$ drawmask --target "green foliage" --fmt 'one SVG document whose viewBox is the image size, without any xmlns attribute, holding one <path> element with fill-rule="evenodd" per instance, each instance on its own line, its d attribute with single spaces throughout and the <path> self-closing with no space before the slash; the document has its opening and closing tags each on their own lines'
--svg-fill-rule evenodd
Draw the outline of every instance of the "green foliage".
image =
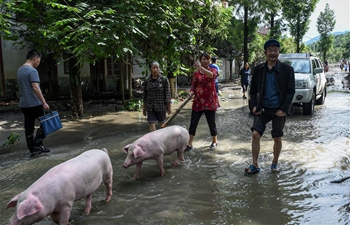
<svg viewBox="0 0 350 225">
<path fill-rule="evenodd" d="M 264 24 L 268 24 L 266 25 L 271 28 L 270 29 L 269 38 L 280 39 L 282 36 L 282 32 L 286 31 L 286 24 L 283 17 L 282 16 L 282 10 L 283 0 L 274 0 L 272 1 L 263 1 L 260 3 L 262 7 L 264 15 Z"/>
<path fill-rule="evenodd" d="M 243 66 L 244 56 L 244 20 L 236 18 L 235 16 L 230 19 L 229 33 L 228 38 L 222 41 L 217 44 L 217 55 L 222 58 L 224 58 L 230 61 L 235 60 L 237 67 L 241 68 Z M 248 43 L 247 49 L 248 47 L 248 62 L 251 63 L 256 60 L 259 61 L 259 58 L 262 53 L 262 45 L 261 36 L 256 33 L 258 28 L 257 24 L 258 22 L 257 18 L 253 18 L 247 21 L 247 27 L 248 31 L 247 33 Z"/>
<path fill-rule="evenodd" d="M 327 59 L 329 63 L 336 63 L 340 61 L 342 59 L 349 59 L 350 57 L 350 32 L 348 32 L 348 33 L 335 36 L 332 35 L 332 39 L 334 39 L 334 41 L 332 41 L 332 45 L 327 54 Z M 315 52 L 321 51 L 320 47 L 320 40 L 316 42 L 307 46 Z"/>
<path fill-rule="evenodd" d="M 213 42 L 227 38 L 227 25 L 231 16 L 231 11 L 218 6 L 210 0 L 200 2 L 184 0 L 174 0 L 159 1 L 150 0 L 140 1 L 136 0 L 122 1 L 99 1 L 95 0 L 87 1 L 43 0 L 39 1 L 29 0 L 17 0 L 11 7 L 7 7 L 7 12 L 15 14 L 18 21 L 11 29 L 15 32 L 7 38 L 15 41 L 19 44 L 30 45 L 43 52 L 55 53 L 56 58 L 61 58 L 64 53 L 72 53 L 80 65 L 87 62 L 92 63 L 109 57 L 122 58 L 129 54 L 138 59 L 145 59 L 145 69 L 150 61 L 158 60 L 164 72 L 172 71 L 175 75 L 188 73 L 188 64 L 184 59 L 204 51 L 213 52 Z"/>
<path fill-rule="evenodd" d="M 296 51 L 296 46 L 294 42 L 294 39 L 291 37 L 284 36 L 280 39 L 281 45 L 280 53 L 282 54 L 291 53 L 295 53 Z"/>
<path fill-rule="evenodd" d="M 178 97 L 181 98 L 187 98 L 189 94 L 188 92 L 184 91 L 179 91 L 178 93 Z"/>
<path fill-rule="evenodd" d="M 317 19 L 317 29 L 320 34 L 319 47 L 322 53 L 323 59 L 323 60 L 327 59 L 327 54 L 330 50 L 333 44 L 334 38 L 332 34 L 331 33 L 334 28 L 336 22 L 335 18 L 335 14 L 334 11 L 329 8 L 329 4 L 327 3 L 323 12 L 322 11 Z"/>
<path fill-rule="evenodd" d="M 228 38 L 217 43 L 216 47 L 217 49 L 216 53 L 219 57 L 227 59 L 228 60 L 239 59 L 242 59 L 238 61 L 242 61 L 243 57 L 243 21 L 235 18 L 236 17 L 232 17 L 230 20 L 230 25 L 228 31 L 229 33 Z"/>
<path fill-rule="evenodd" d="M 141 111 L 142 107 L 142 100 L 138 98 L 131 98 L 131 99 L 126 101 L 124 106 L 124 110 L 129 111 Z"/>
<path fill-rule="evenodd" d="M 343 52 L 342 58 L 350 59 L 350 32 L 349 32 L 346 34 L 341 36 L 341 37 L 344 36 L 342 45 L 341 44 L 344 54 Z"/>
<path fill-rule="evenodd" d="M 145 59 L 144 66 L 147 71 L 149 62 L 155 60 L 159 62 L 164 74 L 170 72 L 176 75 L 187 75 L 191 73 L 189 66 L 189 60 L 204 51 L 212 53 L 214 43 L 227 37 L 227 25 L 231 16 L 231 11 L 218 6 L 212 7 L 212 1 L 205 1 L 201 4 L 184 0 L 178 1 L 162 1 L 156 4 L 150 3 L 152 5 L 148 11 L 142 11 L 148 20 L 144 23 L 142 28 L 147 35 L 143 36 L 134 36 L 134 44 L 140 51 L 134 56 Z"/>
<path fill-rule="evenodd" d="M 2 0 L 0 0 L 0 32 L 0 36 L 3 33 L 9 35 L 10 33 L 9 29 L 10 27 L 10 21 L 11 15 L 8 13 L 3 13 L 4 11 L 3 7 L 7 6 L 10 4 Z"/>
<path fill-rule="evenodd" d="M 309 19 L 313 11 L 314 11 L 319 0 L 283 0 L 283 15 L 288 23 L 289 29 L 291 36 L 293 36 L 296 47 L 296 52 L 303 52 L 302 45 L 302 41 L 304 36 L 309 28 L 310 21 Z"/>
<path fill-rule="evenodd" d="M 0 26 L 4 31 L 4 37 L 14 41 L 23 46 L 36 48 L 45 54 L 50 52 L 57 60 L 69 53 L 76 61 L 77 66 L 86 63 L 94 63 L 102 59 L 112 57 L 116 59 L 122 59 L 127 55 L 131 55 L 138 62 L 144 59 L 142 64 L 146 70 L 149 62 L 155 60 L 159 62 L 165 76 L 169 71 L 175 75 L 188 75 L 192 72 L 188 62 L 197 57 L 199 53 L 205 51 L 231 61 L 235 59 L 239 66 L 245 58 L 249 62 L 259 62 L 264 59 L 262 47 L 265 40 L 270 37 L 278 38 L 282 43 L 281 52 L 301 52 L 310 50 L 301 43 L 309 25 L 309 18 L 319 0 L 230 0 L 228 9 L 221 7 L 220 1 L 208 0 L 204 1 L 172 0 L 131 0 L 127 1 L 95 0 L 79 0 L 75 1 L 57 0 L 12 0 L 6 1 L 0 0 Z M 270 32 L 266 37 L 257 34 L 258 25 L 268 25 Z M 280 36 L 286 27 L 286 21 L 293 39 Z M 312 49 L 317 50 L 324 48 L 320 43 Z M 17 15 L 11 19 L 11 26 L 9 26 L 9 15 Z M 330 48 L 328 53 L 336 53 Z M 294 40 L 294 47 L 290 41 Z M 346 43 L 342 43 L 343 49 Z"/>
<path fill-rule="evenodd" d="M 20 140 L 20 134 L 16 133 L 17 132 L 13 132 L 7 137 L 7 141 L 1 146 L 6 147 L 8 147 L 13 145 L 19 142 Z"/>
</svg>

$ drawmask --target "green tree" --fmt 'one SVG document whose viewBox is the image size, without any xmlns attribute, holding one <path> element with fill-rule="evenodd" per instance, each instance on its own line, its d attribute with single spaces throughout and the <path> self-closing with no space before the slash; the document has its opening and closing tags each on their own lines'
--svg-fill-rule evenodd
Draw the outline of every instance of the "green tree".
<svg viewBox="0 0 350 225">
<path fill-rule="evenodd" d="M 62 58 L 64 54 L 70 54 L 69 60 L 70 68 L 70 82 L 72 103 L 71 105 L 73 116 L 83 116 L 83 111 L 82 94 L 80 82 L 80 64 L 75 55 L 73 55 L 73 49 L 66 45 L 62 46 L 62 38 L 63 40 L 62 30 L 58 31 L 57 26 L 54 26 L 58 19 L 65 17 L 67 18 L 71 14 L 76 15 L 77 11 L 68 13 L 61 9 L 53 10 L 50 6 L 58 3 L 53 3 L 49 5 L 43 1 L 16 1 L 16 2 L 8 6 L 7 10 L 13 15 L 13 24 L 11 28 L 11 34 L 5 36 L 5 38 L 12 40 L 19 45 L 30 48 L 35 48 L 42 52 L 46 60 L 53 60 Z M 67 26 L 64 30 L 68 30 L 72 27 Z"/>
<path fill-rule="evenodd" d="M 302 43 L 303 38 L 309 28 L 310 21 L 309 19 L 317 4 L 319 0 L 283 0 L 282 8 L 283 12 L 283 16 L 288 23 L 290 35 L 294 38 L 294 42 L 296 46 L 296 52 L 302 52 L 304 46 Z"/>
<path fill-rule="evenodd" d="M 9 20 L 10 16 L 9 14 L 5 12 L 4 8 L 6 5 L 6 3 L 2 0 L 0 0 L 0 51 L 1 49 L 1 44 L 2 46 L 1 39 L 3 34 L 7 34 L 11 33 L 9 31 L 10 24 Z M 5 76 L 3 67 L 3 63 L 2 60 L 1 59 L 0 65 L 0 90 L 1 96 L 6 97 L 5 85 L 5 81 L 3 80 Z M 0 60 L 2 57 L 0 54 Z M 1 55 L 2 54 L 1 50 L 0 53 Z"/>
<path fill-rule="evenodd" d="M 211 0 L 196 3 L 185 0 L 172 1 L 154 0 L 147 0 L 143 1 L 131 0 L 126 2 L 106 0 L 73 1 L 57 0 L 43 0 L 39 1 L 29 0 L 12 0 L 12 4 L 7 7 L 8 12 L 17 16 L 13 18 L 16 23 L 12 28 L 13 34 L 7 37 L 25 46 L 35 47 L 39 50 L 52 54 L 56 59 L 60 59 L 64 55 L 68 55 L 70 67 L 77 67 L 70 70 L 70 76 L 73 114 L 83 116 L 82 97 L 80 82 L 80 66 L 86 63 L 94 63 L 102 59 L 112 57 L 125 60 L 128 64 L 132 61 L 130 56 L 143 58 L 147 60 L 157 59 L 178 62 L 183 55 L 192 55 L 204 50 L 209 51 L 213 50 L 212 46 L 215 41 L 225 38 L 227 33 L 224 25 L 227 20 L 229 13 L 220 13 Z"/>
<path fill-rule="evenodd" d="M 330 50 L 333 44 L 334 38 L 331 32 L 332 32 L 336 23 L 334 11 L 329 8 L 329 4 L 327 3 L 323 12 L 322 11 L 317 19 L 317 29 L 320 35 L 319 46 L 320 49 L 322 53 L 323 59 L 324 60 L 328 59 L 327 58 L 327 54 Z"/>
<path fill-rule="evenodd" d="M 231 0 L 231 4 L 235 5 L 235 14 L 238 18 L 243 20 L 243 61 L 248 62 L 249 60 L 249 55 L 248 46 L 251 40 L 252 40 L 250 34 L 257 31 L 256 30 L 258 25 L 261 21 L 262 13 L 264 11 L 262 8 L 262 4 L 263 0 L 254 1 L 246 0 Z"/>
<path fill-rule="evenodd" d="M 343 58 L 350 59 L 350 32 L 348 32 L 348 33 L 344 35 L 344 43 L 342 47 L 343 50 L 344 48 Z"/>
<path fill-rule="evenodd" d="M 278 39 L 281 38 L 283 32 L 286 31 L 285 25 L 282 15 L 281 17 L 282 11 L 282 4 L 283 0 L 272 0 L 268 1 L 261 1 L 262 7 L 260 7 L 267 10 L 264 13 L 264 18 L 265 24 L 269 25 L 270 31 L 270 35 L 269 33 L 270 38 Z"/>
<path fill-rule="evenodd" d="M 229 34 L 227 39 L 222 41 L 218 42 L 216 46 L 217 50 L 215 51 L 218 56 L 227 60 L 230 62 L 230 80 L 233 80 L 233 77 L 232 64 L 235 59 L 238 62 L 242 62 L 244 53 L 243 50 L 243 42 L 244 44 L 243 37 L 243 21 L 239 20 L 234 17 L 231 18 L 231 23 L 229 27 Z"/>
<path fill-rule="evenodd" d="M 11 18 L 10 14 L 6 13 L 5 8 L 6 7 L 8 3 L 7 4 L 4 0 L 0 0 L 0 32 L 0 37 L 2 33 L 6 33 L 8 34 L 10 33 L 9 29 L 10 25 L 10 23 L 9 19 Z"/>
<path fill-rule="evenodd" d="M 342 59 L 349 59 L 350 57 L 350 31 L 346 33 L 333 36 L 334 36 L 334 41 L 332 45 L 332 46 L 327 54 L 327 59 L 329 63 L 336 63 L 340 61 Z M 319 47 L 318 47 L 320 42 L 319 41 L 308 45 L 308 47 L 314 51 L 318 51 Z"/>
<path fill-rule="evenodd" d="M 283 36 L 280 40 L 282 44 L 281 48 L 280 50 L 281 54 L 289 53 L 293 53 L 296 52 L 296 47 L 294 43 L 294 39 L 291 37 Z"/>
<path fill-rule="evenodd" d="M 191 57 L 205 51 L 212 52 L 214 43 L 227 37 L 227 29 L 231 15 L 230 11 L 219 6 L 211 7 L 213 2 L 207 1 L 202 4 L 194 4 L 188 1 L 170 1 L 163 6 L 167 9 L 166 13 L 154 7 L 155 11 L 151 10 L 147 12 L 148 21 L 144 28 L 145 36 L 140 36 L 136 37 L 135 42 L 136 48 L 140 49 L 141 53 L 140 57 L 146 59 L 145 65 L 147 66 L 150 61 L 155 60 L 159 61 L 163 67 L 163 70 L 167 72 L 169 70 L 176 75 L 181 74 L 187 74 L 187 68 L 183 57 Z"/>
<path fill-rule="evenodd" d="M 218 49 L 215 52 L 219 57 L 224 58 L 230 62 L 230 80 L 234 79 L 234 71 L 232 71 L 232 64 L 235 59 L 235 63 L 238 68 L 242 68 L 244 61 L 244 28 L 243 30 L 244 25 L 244 21 L 235 17 L 231 17 L 229 29 L 229 33 L 228 38 L 217 43 L 216 48 Z M 248 45 L 248 50 L 249 54 L 247 63 L 251 63 L 256 60 L 256 58 L 260 56 L 262 47 L 262 43 L 261 39 L 256 31 L 257 30 L 257 26 L 254 20 L 249 20 L 248 23 L 249 30 L 248 39 L 249 44 Z"/>
</svg>

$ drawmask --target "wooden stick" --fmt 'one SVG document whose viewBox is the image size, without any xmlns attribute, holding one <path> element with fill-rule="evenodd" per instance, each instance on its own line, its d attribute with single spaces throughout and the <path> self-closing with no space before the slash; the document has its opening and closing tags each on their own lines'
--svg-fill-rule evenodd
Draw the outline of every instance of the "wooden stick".
<svg viewBox="0 0 350 225">
<path fill-rule="evenodd" d="M 350 179 L 350 176 L 346 177 L 336 180 L 329 182 L 332 183 L 341 183 L 347 180 L 348 179 Z"/>
<path fill-rule="evenodd" d="M 169 122 L 173 120 L 173 119 L 182 109 L 191 99 L 193 95 L 194 94 L 190 95 L 185 100 L 177 109 L 174 113 L 175 114 L 171 115 L 161 127 L 163 128 L 166 127 L 166 126 Z"/>
</svg>

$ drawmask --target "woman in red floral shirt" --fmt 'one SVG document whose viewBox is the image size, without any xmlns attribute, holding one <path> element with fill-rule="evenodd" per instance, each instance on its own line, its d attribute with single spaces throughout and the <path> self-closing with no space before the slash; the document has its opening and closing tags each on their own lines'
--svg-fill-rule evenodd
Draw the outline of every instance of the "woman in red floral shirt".
<svg viewBox="0 0 350 225">
<path fill-rule="evenodd" d="M 207 122 L 210 129 L 210 133 L 212 137 L 212 143 L 209 148 L 216 148 L 217 144 L 217 131 L 215 119 L 215 114 L 218 107 L 218 96 L 216 93 L 215 84 L 215 80 L 218 74 L 216 68 L 209 68 L 211 56 L 207 53 L 203 53 L 200 57 L 200 62 L 196 61 L 194 65 L 197 69 L 194 74 L 192 81 L 191 87 L 190 94 L 195 96 L 193 101 L 191 119 L 189 130 L 190 137 L 189 142 L 187 146 L 186 151 L 188 151 L 193 149 L 192 143 L 194 138 L 199 121 L 203 113 L 206 117 Z"/>
</svg>

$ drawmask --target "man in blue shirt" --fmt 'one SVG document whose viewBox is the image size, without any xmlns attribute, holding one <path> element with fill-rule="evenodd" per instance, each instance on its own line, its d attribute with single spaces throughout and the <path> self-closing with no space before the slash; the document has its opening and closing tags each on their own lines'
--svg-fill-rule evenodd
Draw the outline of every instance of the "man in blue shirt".
<svg viewBox="0 0 350 225">
<path fill-rule="evenodd" d="M 216 92 L 218 95 L 219 91 L 218 82 L 218 77 L 220 73 L 220 71 L 219 67 L 216 63 L 217 59 L 214 57 L 212 57 L 211 59 L 212 63 L 208 66 L 211 68 L 215 68 L 217 70 L 218 74 L 217 78 L 216 76 L 215 85 Z"/>
<path fill-rule="evenodd" d="M 254 122 L 251 129 L 252 133 L 252 154 L 253 162 L 249 167 L 245 169 L 245 172 L 249 174 L 254 174 L 260 171 L 258 164 L 258 158 L 260 150 L 260 139 L 266 128 L 266 124 L 272 120 L 272 129 L 271 134 L 274 141 L 273 150 L 273 157 L 271 167 L 271 171 L 279 171 L 277 166 L 279 157 L 282 147 L 282 142 L 283 130 L 285 123 L 287 114 L 291 110 L 292 102 L 295 92 L 295 79 L 293 67 L 283 63 L 278 60 L 280 44 L 276 39 L 269 39 L 264 45 L 265 55 L 267 60 L 266 62 L 256 66 L 253 71 L 250 91 L 251 103 L 253 107 L 252 112 L 254 115 Z"/>
</svg>

